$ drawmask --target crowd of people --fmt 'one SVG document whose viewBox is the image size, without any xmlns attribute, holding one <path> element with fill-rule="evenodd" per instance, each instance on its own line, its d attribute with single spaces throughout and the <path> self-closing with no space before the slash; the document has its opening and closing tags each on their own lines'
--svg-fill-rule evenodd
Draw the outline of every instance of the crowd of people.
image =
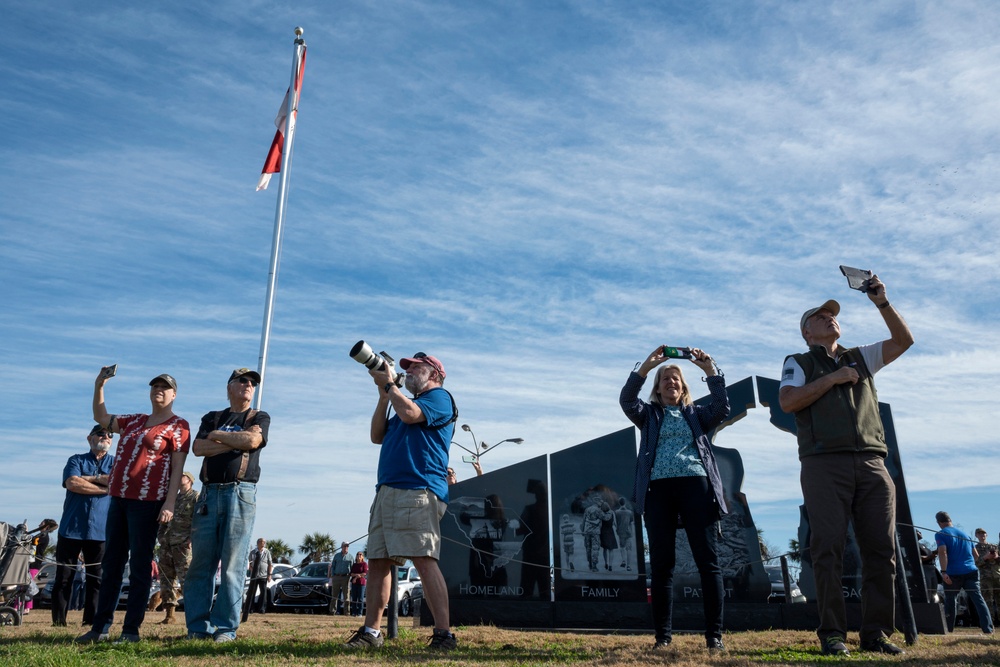
<svg viewBox="0 0 1000 667">
<path fill-rule="evenodd" d="M 165 612 L 164 624 L 178 623 L 175 613 L 179 593 L 183 591 L 188 638 L 226 642 L 236 638 L 254 516 L 260 450 L 266 445 L 270 416 L 250 406 L 261 375 L 247 368 L 233 370 L 227 382 L 228 408 L 205 415 L 192 443 L 189 423 L 172 412 L 179 385 L 170 374 L 161 374 L 149 381 L 149 413 L 111 414 L 105 403 L 105 385 L 114 375 L 114 368 L 104 367 L 95 380 L 93 404 L 94 427 L 87 438 L 91 451 L 70 457 L 63 471 L 65 498 L 56 551 L 57 566 L 52 595 L 52 623 L 65 627 L 79 561 L 85 571 L 83 624 L 90 629 L 75 640 L 80 643 L 107 641 L 127 569 L 130 592 L 148 591 L 158 576 L 160 605 Z M 134 593 L 128 596 L 119 643 L 137 642 L 147 609 L 148 596 Z M 199 478 L 202 482 L 201 493 L 194 491 L 195 476 L 183 469 L 189 450 L 203 459 Z M 110 454 L 114 433 L 121 434 L 116 451 Z M 217 598 L 214 577 L 219 569 L 222 573 Z M 160 547 L 158 561 L 153 558 L 157 541 Z"/>
<path fill-rule="evenodd" d="M 227 382 L 229 407 L 205 414 L 192 443 L 188 423 L 171 411 L 178 383 L 167 373 L 150 380 L 150 413 L 110 414 L 105 406 L 104 387 L 111 375 L 104 368 L 95 382 L 90 452 L 70 457 L 63 474 L 66 497 L 56 557 L 60 564 L 85 563 L 84 623 L 91 627 L 77 642 L 106 641 L 127 562 L 132 591 L 149 589 L 152 547 L 159 538 L 163 623 L 175 623 L 177 592 L 183 588 L 188 638 L 233 641 L 239 627 L 244 578 L 249 566 L 251 585 L 243 618 L 271 575 L 273 561 L 263 539 L 250 551 L 261 449 L 266 445 L 270 416 L 250 407 L 260 374 L 243 367 L 232 372 Z M 803 496 L 810 527 L 809 554 L 816 583 L 820 646 L 823 654 L 848 655 L 846 607 L 841 585 L 848 526 L 853 525 L 863 565 L 860 650 L 895 655 L 904 651 L 889 640 L 895 629 L 895 489 L 884 462 L 888 452 L 874 382 L 875 374 L 901 356 L 914 342 L 908 326 L 887 298 L 884 284 L 873 275 L 866 291 L 888 328 L 888 339 L 848 349 L 840 345 L 839 303 L 831 300 L 803 312 L 798 328 L 809 350 L 785 357 L 778 402 L 795 419 Z M 385 642 L 380 628 L 394 566 L 412 561 L 423 581 L 425 601 L 434 619 L 430 647 L 449 651 L 458 644 L 450 626 L 447 586 L 440 569 L 441 523 L 456 476 L 447 463 L 458 408 L 444 385 L 446 373 L 439 359 L 419 352 L 400 361 L 405 384 L 388 363 L 368 369 L 379 394 L 369 428 L 372 442 L 380 445 L 376 493 L 370 516 L 367 552 L 351 555 L 346 541 L 330 563 L 331 612 L 342 597 L 344 614 L 364 615 L 364 622 L 345 645 L 354 649 L 377 648 Z M 696 406 L 672 348 L 656 347 L 631 373 L 620 393 L 620 408 L 641 432 L 633 494 L 634 509 L 645 518 L 649 542 L 654 649 L 664 649 L 672 642 L 672 597 L 677 529 L 684 527 L 701 578 L 706 647 L 711 651 L 723 651 L 724 586 L 717 548 L 721 517 L 729 510 L 709 436 L 730 414 L 725 380 L 714 358 L 698 347 L 680 353 L 704 374 L 711 400 Z M 977 545 L 940 511 L 936 553 L 927 552 L 923 561 L 939 560 L 947 596 L 948 628 L 954 628 L 956 594 L 963 589 L 976 607 L 983 632 L 993 633 L 993 619 L 1000 606 L 1000 557 L 982 529 L 976 531 Z M 595 502 L 586 508 L 582 526 L 590 571 L 598 571 L 600 552 L 605 570 L 613 570 L 614 551 L 633 536 L 618 515 L 632 511 Z M 59 565 L 53 595 L 52 623 L 65 626 L 75 567 Z M 146 609 L 141 595 L 129 601 L 119 642 L 137 642 Z M 202 458 L 199 493 L 194 490 L 195 477 L 182 471 L 189 451 Z M 655 371 L 648 400 L 638 397 L 649 374 Z M 109 454 L 113 433 L 122 434 L 115 455 Z M 219 570 L 221 582 L 213 602 L 213 579 Z"/>
<path fill-rule="evenodd" d="M 193 439 L 188 422 L 172 412 L 179 385 L 170 374 L 161 374 L 149 381 L 149 413 L 111 414 L 105 403 L 105 385 L 114 375 L 113 367 L 104 367 L 95 380 L 93 407 L 95 425 L 88 436 L 89 452 L 69 457 L 62 476 L 66 493 L 56 555 L 57 567 L 52 599 L 52 624 L 65 627 L 79 561 L 86 572 L 83 623 L 90 628 L 75 640 L 82 644 L 107 641 L 127 570 L 130 591 L 149 591 L 154 577 L 160 578 L 159 605 L 165 612 L 162 624 L 177 624 L 178 595 L 183 595 L 187 638 L 231 642 L 257 599 L 257 612 L 266 611 L 266 586 L 272 575 L 273 560 L 262 537 L 250 551 L 262 447 L 266 446 L 271 416 L 250 406 L 261 375 L 247 368 L 234 369 L 227 380 L 228 408 L 205 414 Z M 447 589 L 437 564 L 440 548 L 440 519 L 447 506 L 448 451 L 458 410 L 452 397 L 442 386 L 446 372 L 437 358 L 421 353 L 400 362 L 411 398 L 402 393 L 393 366 L 371 371 L 380 394 L 370 430 L 373 443 L 382 444 L 376 502 L 372 513 L 368 547 L 370 563 L 362 551 L 351 558 L 346 541 L 330 565 L 331 609 L 343 598 L 343 613 L 358 616 L 366 609 L 366 623 L 346 645 L 353 648 L 382 645 L 379 626 L 389 591 L 392 566 L 411 560 L 423 578 L 426 599 L 437 620 L 430 647 L 447 651 L 457 642 L 449 627 Z M 147 607 L 146 595 L 129 595 L 119 643 L 138 642 Z M 183 469 L 189 452 L 200 458 L 201 491 L 195 491 L 195 475 Z M 121 434 L 116 451 L 111 453 L 114 433 Z M 249 572 L 250 590 L 244 597 L 244 581 Z M 35 538 L 41 543 L 55 524 Z M 157 541 L 160 546 L 158 562 L 152 558 Z M 38 553 L 44 555 L 46 544 L 38 544 Z"/>
</svg>

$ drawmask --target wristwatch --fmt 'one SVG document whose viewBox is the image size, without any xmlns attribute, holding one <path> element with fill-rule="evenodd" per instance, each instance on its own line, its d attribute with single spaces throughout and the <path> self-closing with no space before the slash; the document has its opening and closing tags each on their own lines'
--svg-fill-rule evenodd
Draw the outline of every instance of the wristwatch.
<svg viewBox="0 0 1000 667">
<path fill-rule="evenodd" d="M 394 382 L 389 382 L 383 387 L 383 391 L 387 394 L 388 394 L 391 387 L 395 386 Z"/>
</svg>

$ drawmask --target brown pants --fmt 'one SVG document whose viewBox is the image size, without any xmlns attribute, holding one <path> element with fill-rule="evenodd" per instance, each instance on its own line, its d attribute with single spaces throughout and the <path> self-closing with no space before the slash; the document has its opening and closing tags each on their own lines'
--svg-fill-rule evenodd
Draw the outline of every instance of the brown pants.
<svg viewBox="0 0 1000 667">
<path fill-rule="evenodd" d="M 1000 611 L 1000 578 L 986 570 L 980 570 L 980 579 L 981 591 L 987 606 L 993 616 L 994 625 L 997 625 L 1000 620 L 996 617 Z"/>
<path fill-rule="evenodd" d="M 862 644 L 893 634 L 895 605 L 895 488 L 881 457 L 875 454 L 845 452 L 809 456 L 802 459 L 801 482 L 811 533 L 809 545 L 817 593 L 820 624 L 817 633 L 821 640 L 831 635 L 847 636 L 846 609 L 842 586 L 843 561 L 849 521 L 853 523 L 862 562 L 862 622 L 860 637 Z"/>
<path fill-rule="evenodd" d="M 350 615 L 351 610 L 350 589 L 349 584 L 350 580 L 349 575 L 336 575 L 331 578 L 330 596 L 331 594 L 329 610 L 334 615 L 337 611 L 339 595 L 343 594 L 343 615 Z"/>
</svg>

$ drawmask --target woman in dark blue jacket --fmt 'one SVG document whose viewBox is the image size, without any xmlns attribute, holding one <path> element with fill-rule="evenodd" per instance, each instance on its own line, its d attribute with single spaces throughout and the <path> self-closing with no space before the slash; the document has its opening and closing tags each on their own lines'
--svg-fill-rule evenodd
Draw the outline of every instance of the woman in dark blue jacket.
<svg viewBox="0 0 1000 667">
<path fill-rule="evenodd" d="M 690 390 L 678 365 L 663 365 L 668 359 L 659 346 L 630 375 L 620 394 L 620 404 L 625 414 L 641 431 L 640 449 L 637 461 L 633 497 L 637 511 L 644 515 L 649 539 L 652 613 L 655 633 L 655 649 L 667 648 L 672 638 L 672 585 L 678 519 L 684 526 L 701 578 L 706 627 L 706 644 L 709 649 L 722 649 L 723 581 L 716 548 L 721 514 L 727 512 L 720 476 L 707 434 L 724 422 L 730 411 L 724 380 L 710 356 L 700 349 L 693 349 L 691 361 L 705 373 L 712 400 L 708 406 L 693 406 Z M 637 397 L 649 372 L 658 367 L 648 404 Z"/>
</svg>

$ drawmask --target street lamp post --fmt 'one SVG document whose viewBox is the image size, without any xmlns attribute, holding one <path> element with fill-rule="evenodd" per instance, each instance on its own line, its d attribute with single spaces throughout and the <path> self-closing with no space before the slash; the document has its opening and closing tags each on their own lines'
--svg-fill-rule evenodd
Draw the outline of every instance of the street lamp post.
<svg viewBox="0 0 1000 667">
<path fill-rule="evenodd" d="M 510 438 L 499 441 L 493 445 L 489 445 L 484 441 L 478 441 L 474 433 L 468 424 L 462 424 L 461 429 L 466 432 L 469 432 L 473 438 L 474 450 L 466 447 L 455 441 L 452 441 L 452 444 L 456 445 L 470 454 L 475 457 L 476 461 L 484 454 L 494 449 L 503 443 L 510 442 L 516 444 L 521 444 L 524 442 L 523 438 Z"/>
</svg>

